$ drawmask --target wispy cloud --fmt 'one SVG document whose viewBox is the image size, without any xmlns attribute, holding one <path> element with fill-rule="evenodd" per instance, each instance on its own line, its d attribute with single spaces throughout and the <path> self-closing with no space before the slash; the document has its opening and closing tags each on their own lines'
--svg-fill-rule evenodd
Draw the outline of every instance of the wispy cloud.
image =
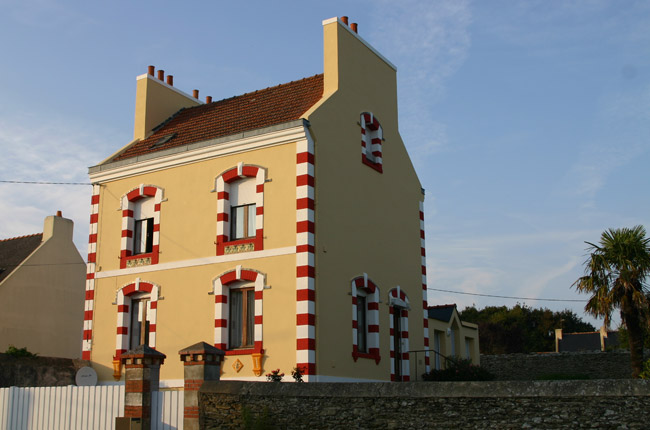
<svg viewBox="0 0 650 430">
<path fill-rule="evenodd" d="M 447 143 L 446 129 L 444 124 L 436 121 L 431 112 L 431 107 L 444 96 L 446 82 L 465 61 L 470 45 L 469 27 L 472 20 L 471 10 L 467 1 L 448 1 L 444 0 L 424 2 L 413 0 L 397 2 L 384 0 L 373 3 L 376 26 L 371 32 L 372 39 L 380 50 L 394 63 L 398 65 L 398 90 L 400 106 L 401 133 L 416 159 L 425 158 Z"/>
<path fill-rule="evenodd" d="M 111 136 L 103 135 L 104 141 L 98 137 L 102 134 L 76 123 L 52 119 L 44 120 L 31 114 L 16 114 L 12 116 L 4 115 L 0 121 L 0 145 L 3 155 L 0 159 L 1 180 L 23 181 L 70 182 L 89 182 L 86 167 L 99 161 L 106 145 L 106 140 L 110 140 Z M 64 216 L 75 221 L 74 239 L 77 246 L 84 256 L 87 242 L 91 187 L 79 185 L 40 185 L 0 183 L 0 238 L 4 238 L 41 232 L 44 218 L 61 210 Z"/>
</svg>

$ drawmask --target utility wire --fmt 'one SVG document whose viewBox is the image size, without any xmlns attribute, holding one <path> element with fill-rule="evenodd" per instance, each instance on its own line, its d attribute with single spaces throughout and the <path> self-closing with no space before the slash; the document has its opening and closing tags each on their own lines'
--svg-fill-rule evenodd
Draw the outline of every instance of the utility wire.
<svg viewBox="0 0 650 430">
<path fill-rule="evenodd" d="M 56 182 L 34 181 L 24 181 L 4 180 L 0 180 L 0 183 L 23 184 L 47 185 L 92 185 L 91 183 L 71 182 Z"/>
<path fill-rule="evenodd" d="M 585 302 L 588 300 L 572 299 L 557 299 L 539 298 L 519 297 L 507 296 L 484 294 L 463 292 L 448 290 L 432 288 L 427 288 L 427 290 L 430 290 L 449 293 L 476 296 L 498 298 L 512 299 L 523 300 L 542 301 L 565 302 Z"/>
</svg>

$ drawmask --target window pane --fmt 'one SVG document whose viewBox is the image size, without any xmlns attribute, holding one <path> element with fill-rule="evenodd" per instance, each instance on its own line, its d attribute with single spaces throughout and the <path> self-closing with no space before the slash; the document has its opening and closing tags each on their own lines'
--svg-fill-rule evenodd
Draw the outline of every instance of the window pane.
<svg viewBox="0 0 650 430">
<path fill-rule="evenodd" d="M 230 301 L 229 336 L 229 348 L 239 348 L 242 344 L 242 313 L 243 311 L 242 290 L 230 290 Z"/>
<path fill-rule="evenodd" d="M 357 296 L 357 344 L 359 352 L 367 352 L 367 344 L 366 340 L 367 336 L 367 332 L 366 309 L 367 309 L 366 300 L 367 300 L 365 296 Z"/>
<path fill-rule="evenodd" d="M 153 248 L 153 235 L 154 231 L 153 226 L 153 218 L 149 218 L 145 220 L 146 222 L 146 227 L 145 244 L 144 253 L 148 253 L 152 252 Z"/>
<path fill-rule="evenodd" d="M 245 210 L 245 206 L 240 206 L 238 207 L 233 207 L 231 211 L 232 216 L 231 223 L 231 240 L 234 240 L 244 238 L 245 218 L 244 220 Z"/>
<path fill-rule="evenodd" d="M 256 205 L 252 204 L 247 206 L 248 212 L 248 220 L 247 233 L 247 237 L 254 237 L 256 233 Z"/>
<path fill-rule="evenodd" d="M 246 330 L 247 334 L 246 345 L 253 346 L 254 342 L 254 320 L 255 316 L 254 307 L 254 290 L 251 289 L 246 292 L 247 301 L 246 304 L 246 314 L 247 318 L 246 325 Z"/>
<path fill-rule="evenodd" d="M 142 328 L 139 317 L 141 308 L 141 300 L 131 300 L 130 326 L 130 330 L 129 349 L 132 349 L 140 345 L 141 331 Z"/>
<path fill-rule="evenodd" d="M 143 225 L 143 220 L 136 220 L 134 228 L 134 239 L 133 237 L 134 245 L 133 254 L 135 255 L 143 253 L 142 249 L 144 245 L 143 242 L 143 228 L 145 228 L 145 225 Z"/>
</svg>

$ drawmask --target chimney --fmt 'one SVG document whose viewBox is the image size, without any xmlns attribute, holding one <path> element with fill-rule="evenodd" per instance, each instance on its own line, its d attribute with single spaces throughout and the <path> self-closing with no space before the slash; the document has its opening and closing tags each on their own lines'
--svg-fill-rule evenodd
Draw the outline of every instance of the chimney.
<svg viewBox="0 0 650 430">
<path fill-rule="evenodd" d="M 57 218 L 58 217 L 62 217 L 62 211 L 58 210 L 56 213 Z"/>
<path fill-rule="evenodd" d="M 349 20 L 347 16 L 343 16 L 340 18 L 342 22 L 346 25 L 348 25 Z"/>
<path fill-rule="evenodd" d="M 194 89 L 193 92 L 193 97 L 196 99 L 200 98 L 199 97 L 199 91 L 198 89 Z"/>
<path fill-rule="evenodd" d="M 211 103 L 212 103 L 212 96 L 206 96 L 206 100 L 205 102 L 206 104 Z"/>
<path fill-rule="evenodd" d="M 61 211 L 58 211 L 56 216 L 50 216 L 46 217 L 44 222 L 43 237 L 42 241 L 44 242 L 52 238 L 56 238 L 58 240 L 63 240 L 72 241 L 73 233 L 73 221 L 60 216 Z"/>
<path fill-rule="evenodd" d="M 134 129 L 134 139 L 144 139 L 151 135 L 153 128 L 160 124 L 180 109 L 196 106 L 201 104 L 197 94 L 194 98 L 190 95 L 182 92 L 173 87 L 173 75 L 167 75 L 167 85 L 164 84 L 165 75 L 164 70 L 158 70 L 158 74 L 157 79 L 154 75 L 155 67 L 152 65 L 148 67 L 148 73 L 137 77 Z"/>
<path fill-rule="evenodd" d="M 358 24 L 356 23 L 352 23 L 350 24 L 350 28 L 354 33 L 358 33 Z"/>
</svg>

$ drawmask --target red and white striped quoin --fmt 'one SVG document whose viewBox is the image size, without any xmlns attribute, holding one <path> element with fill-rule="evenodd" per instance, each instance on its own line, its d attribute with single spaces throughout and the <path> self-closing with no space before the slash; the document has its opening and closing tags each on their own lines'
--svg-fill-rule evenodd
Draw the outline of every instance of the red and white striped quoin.
<svg viewBox="0 0 650 430">
<path fill-rule="evenodd" d="M 419 202 L 420 233 L 421 247 L 421 273 L 422 281 L 423 303 L 423 327 L 424 343 L 425 357 L 425 366 L 427 374 L 430 370 L 429 340 L 428 317 L 428 300 L 427 287 L 426 264 L 425 239 L 424 206 L 424 202 Z"/>
<path fill-rule="evenodd" d="M 298 141 L 297 146 L 297 156 L 296 179 L 297 190 L 296 261 L 296 297 L 297 301 L 296 310 L 297 327 L 296 332 L 296 359 L 297 367 L 303 368 L 306 376 L 304 380 L 309 381 L 309 375 L 314 375 L 316 371 L 315 330 L 315 275 L 314 200 L 314 144 L 308 136 L 306 140 Z"/>
<path fill-rule="evenodd" d="M 85 290 L 84 317 L 82 351 L 82 360 L 90 360 L 92 345 L 92 337 L 94 301 L 96 262 L 97 244 L 98 221 L 100 194 L 100 185 L 94 184 L 92 190 L 91 205 L 90 226 L 87 265 L 86 285 Z"/>
</svg>

